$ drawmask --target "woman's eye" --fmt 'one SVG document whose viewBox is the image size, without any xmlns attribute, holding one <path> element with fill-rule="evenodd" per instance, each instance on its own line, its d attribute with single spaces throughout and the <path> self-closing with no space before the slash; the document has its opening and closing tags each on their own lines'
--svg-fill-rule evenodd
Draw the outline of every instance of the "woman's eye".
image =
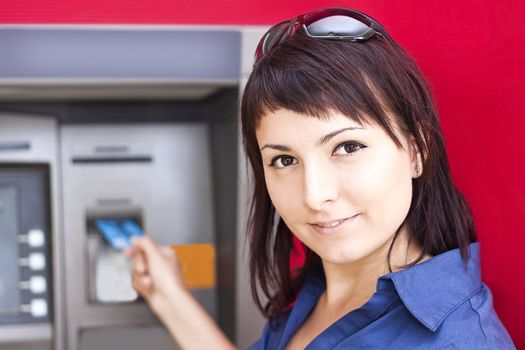
<svg viewBox="0 0 525 350">
<path fill-rule="evenodd" d="M 270 166 L 281 169 L 289 166 L 295 164 L 296 160 L 293 157 L 289 156 L 279 156 L 272 159 Z"/>
<path fill-rule="evenodd" d="M 333 153 L 333 154 L 338 155 L 346 155 L 354 153 L 359 150 L 367 147 L 357 142 L 346 142 L 337 146 Z"/>
</svg>

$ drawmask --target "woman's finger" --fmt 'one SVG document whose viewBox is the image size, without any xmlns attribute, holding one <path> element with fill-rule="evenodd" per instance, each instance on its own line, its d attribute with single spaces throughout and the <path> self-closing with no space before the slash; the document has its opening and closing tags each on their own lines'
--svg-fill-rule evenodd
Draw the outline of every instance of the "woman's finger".
<svg viewBox="0 0 525 350">
<path fill-rule="evenodd" d="M 147 272 L 147 262 L 145 257 L 143 253 L 138 253 L 140 254 L 135 254 L 131 261 L 132 263 L 132 270 L 137 273 L 142 274 L 148 273 Z"/>
<path fill-rule="evenodd" d="M 152 292 L 153 286 L 152 280 L 150 276 L 140 276 L 134 275 L 132 281 L 132 287 L 141 295 L 145 297 L 146 297 Z"/>
</svg>

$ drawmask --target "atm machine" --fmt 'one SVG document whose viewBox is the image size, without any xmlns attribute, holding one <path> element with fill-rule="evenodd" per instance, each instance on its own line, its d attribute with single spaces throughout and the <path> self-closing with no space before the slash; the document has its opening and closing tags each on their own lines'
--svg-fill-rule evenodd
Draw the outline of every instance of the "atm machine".
<svg viewBox="0 0 525 350">
<path fill-rule="evenodd" d="M 229 337 L 241 347 L 247 347 L 261 333 L 263 320 L 258 316 L 250 297 L 244 241 L 245 218 L 248 205 L 247 168 L 241 153 L 238 117 L 239 95 L 252 63 L 255 46 L 264 28 L 173 27 L 88 28 L 62 27 L 0 28 L 0 133 L 0 236 L 3 243 L 0 248 L 0 349 L 109 350 L 178 349 L 177 345 L 131 286 L 128 260 L 121 250 L 115 248 L 101 229 L 100 222 L 111 222 L 118 226 L 130 221 L 160 244 L 187 247 L 190 252 L 198 247 L 211 247 L 213 284 L 192 288 L 193 294 Z"/>
</svg>

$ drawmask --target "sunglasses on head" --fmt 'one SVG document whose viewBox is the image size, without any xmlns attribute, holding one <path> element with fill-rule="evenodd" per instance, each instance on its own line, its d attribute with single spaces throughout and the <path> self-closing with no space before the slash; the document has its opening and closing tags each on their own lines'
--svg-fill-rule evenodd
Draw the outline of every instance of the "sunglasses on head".
<svg viewBox="0 0 525 350">
<path fill-rule="evenodd" d="M 375 36 L 385 39 L 388 44 L 392 45 L 389 40 L 385 30 L 379 23 L 370 17 L 356 10 L 340 8 L 325 8 L 297 16 L 293 18 L 279 23 L 270 28 L 264 35 L 260 41 L 256 50 L 255 57 L 255 64 L 270 51 L 288 38 L 293 37 L 298 30 L 302 29 L 309 37 L 322 39 L 354 41 L 354 42 L 365 41 Z"/>
</svg>

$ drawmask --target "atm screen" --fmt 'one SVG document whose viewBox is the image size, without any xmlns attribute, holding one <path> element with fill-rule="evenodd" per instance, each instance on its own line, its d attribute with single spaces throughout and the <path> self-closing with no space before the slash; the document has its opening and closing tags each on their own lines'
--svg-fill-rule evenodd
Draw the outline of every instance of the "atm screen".
<svg viewBox="0 0 525 350">
<path fill-rule="evenodd" d="M 16 185 L 8 185 L 0 185 L 0 283 L 0 315 L 17 314 L 20 309 L 19 271 L 18 260 L 18 246 L 19 218 L 19 194 Z"/>
</svg>

